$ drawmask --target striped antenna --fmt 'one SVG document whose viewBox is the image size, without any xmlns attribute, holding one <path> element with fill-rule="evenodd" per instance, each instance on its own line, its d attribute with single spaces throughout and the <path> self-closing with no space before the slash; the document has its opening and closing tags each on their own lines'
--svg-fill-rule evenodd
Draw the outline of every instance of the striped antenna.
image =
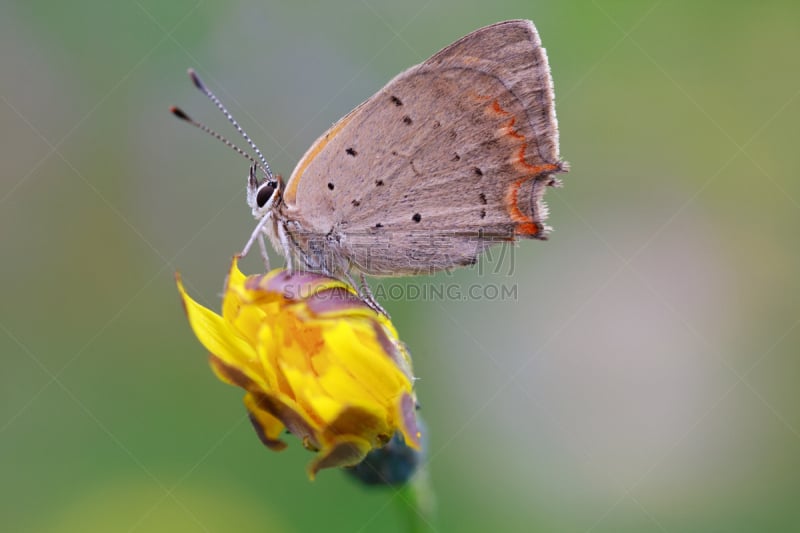
<svg viewBox="0 0 800 533">
<path fill-rule="evenodd" d="M 190 68 L 188 73 L 195 86 L 201 91 L 221 110 L 228 120 L 241 135 L 255 152 L 258 158 L 261 163 L 269 181 L 274 181 L 273 175 L 269 166 L 265 158 L 260 150 L 251 139 L 217 97 L 214 93 L 210 91 L 202 81 L 194 70 Z"/>
<path fill-rule="evenodd" d="M 250 161 L 258 166 L 258 162 L 253 157 L 224 137 L 204 124 L 192 118 L 181 109 L 173 105 L 170 110 L 176 117 L 192 125 L 214 137 Z"/>
</svg>

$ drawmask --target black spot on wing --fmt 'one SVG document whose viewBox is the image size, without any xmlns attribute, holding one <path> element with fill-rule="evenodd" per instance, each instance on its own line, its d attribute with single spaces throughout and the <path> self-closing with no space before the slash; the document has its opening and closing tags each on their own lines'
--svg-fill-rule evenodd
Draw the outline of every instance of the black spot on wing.
<svg viewBox="0 0 800 533">
<path fill-rule="evenodd" d="M 407 125 L 411 125 L 413 122 L 410 116 L 407 115 L 402 118 L 403 122 Z"/>
<path fill-rule="evenodd" d="M 334 190 L 334 184 L 332 182 L 328 182 L 327 186 L 330 191 Z"/>
<path fill-rule="evenodd" d="M 421 215 L 420 213 L 416 213 L 412 216 L 412 219 L 415 223 L 419 223 L 421 220 Z"/>
<path fill-rule="evenodd" d="M 477 167 L 473 167 L 473 172 L 478 176 L 483 176 L 483 172 L 480 168 L 476 166 Z"/>
<path fill-rule="evenodd" d="M 398 107 L 403 105 L 403 103 L 397 96 L 393 95 L 391 97 L 392 104 L 393 102 L 395 106 L 399 106 Z"/>
<path fill-rule="evenodd" d="M 357 155 L 357 151 L 353 148 L 351 147 L 349 147 L 345 150 L 347 154 L 353 157 L 354 157 Z"/>
<path fill-rule="evenodd" d="M 375 180 L 375 185 L 378 186 L 382 186 L 384 185 L 384 181 L 381 179 L 377 179 L 379 180 Z"/>
<path fill-rule="evenodd" d="M 361 206 L 360 205 L 360 201 L 356 199 L 353 199 L 351 202 L 351 204 L 355 207 Z"/>
<path fill-rule="evenodd" d="M 482 205 L 486 205 L 487 203 L 487 199 L 485 194 L 484 193 L 480 193 L 479 196 L 480 201 Z"/>
</svg>

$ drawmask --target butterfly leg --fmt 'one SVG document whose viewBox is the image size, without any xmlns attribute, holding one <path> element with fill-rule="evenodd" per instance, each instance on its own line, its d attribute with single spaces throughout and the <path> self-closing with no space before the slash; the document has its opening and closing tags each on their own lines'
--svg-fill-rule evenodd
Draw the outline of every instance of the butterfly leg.
<svg viewBox="0 0 800 533">
<path fill-rule="evenodd" d="M 390 317 L 387 311 L 378 303 L 373 294 L 364 274 L 365 273 L 360 273 L 359 277 L 360 281 L 359 288 L 359 294 L 364 301 L 374 310 L 382 314 L 388 318 Z"/>
<path fill-rule="evenodd" d="M 240 255 L 244 257 L 248 254 L 250 249 L 258 237 L 261 236 L 263 239 L 263 232 L 266 225 L 272 218 L 268 215 L 262 218 L 258 223 L 242 251 Z"/>
<path fill-rule="evenodd" d="M 264 261 L 266 271 L 268 272 L 271 270 L 270 263 L 263 232 L 259 234 L 258 241 L 261 254 Z"/>
<path fill-rule="evenodd" d="M 292 250 L 289 241 L 288 232 L 284 222 L 279 220 L 277 227 L 277 233 L 283 249 L 286 262 L 286 268 L 290 274 L 294 272 L 292 257 Z"/>
<path fill-rule="evenodd" d="M 363 272 L 359 273 L 360 283 L 356 283 L 350 272 L 352 264 L 348 262 L 345 258 L 339 255 L 334 262 L 339 264 L 335 274 L 327 272 L 327 269 L 323 269 L 328 276 L 337 278 L 348 283 L 353 287 L 357 287 L 358 295 L 360 299 L 376 312 L 382 314 L 387 318 L 391 318 L 388 312 L 378 303 L 373 294 Z"/>
</svg>

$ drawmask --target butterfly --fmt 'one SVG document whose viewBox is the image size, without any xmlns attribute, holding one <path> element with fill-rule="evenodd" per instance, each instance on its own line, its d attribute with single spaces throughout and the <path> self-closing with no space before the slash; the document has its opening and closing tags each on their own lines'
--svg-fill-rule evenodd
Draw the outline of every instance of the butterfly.
<svg viewBox="0 0 800 533">
<path fill-rule="evenodd" d="M 568 164 L 560 158 L 552 79 L 546 53 L 531 20 L 509 20 L 478 29 L 392 79 L 383 88 L 336 123 L 307 150 L 287 181 L 274 174 L 260 150 L 193 70 L 189 72 L 194 84 L 220 108 L 258 156 L 253 158 L 177 108 L 171 109 L 177 116 L 218 137 L 251 160 L 246 199 L 258 223 L 244 249 L 244 256 L 257 241 L 267 264 L 265 237 L 285 256 L 288 270 L 310 270 L 351 281 L 354 272 L 361 276 L 361 295 L 376 305 L 363 275 L 380 276 L 415 275 L 475 264 L 479 256 L 492 244 L 520 239 L 545 239 L 550 228 L 545 223 L 548 213 L 543 197 L 547 188 L 560 185 L 557 175 L 568 171 Z"/>
</svg>

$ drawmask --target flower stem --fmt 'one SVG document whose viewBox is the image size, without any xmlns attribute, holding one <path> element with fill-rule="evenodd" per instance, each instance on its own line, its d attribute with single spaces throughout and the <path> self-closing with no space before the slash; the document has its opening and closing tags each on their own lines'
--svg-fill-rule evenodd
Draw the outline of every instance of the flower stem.
<svg viewBox="0 0 800 533">
<path fill-rule="evenodd" d="M 432 533 L 437 531 L 435 525 L 435 497 L 426 468 L 422 468 L 415 474 L 411 480 L 400 489 L 395 499 L 406 524 L 406 530 L 411 533 Z"/>
</svg>

